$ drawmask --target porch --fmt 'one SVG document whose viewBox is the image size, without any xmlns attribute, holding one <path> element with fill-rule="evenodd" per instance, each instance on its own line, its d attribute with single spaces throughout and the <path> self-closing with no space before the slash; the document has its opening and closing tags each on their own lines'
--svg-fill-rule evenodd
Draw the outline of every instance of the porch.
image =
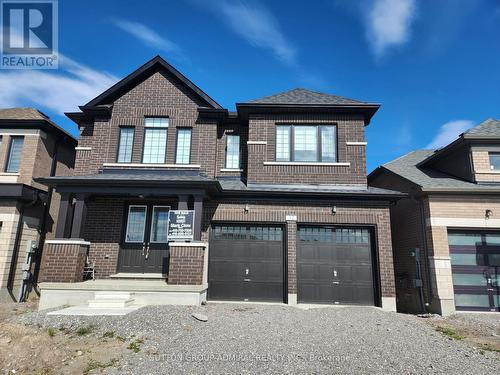
<svg viewBox="0 0 500 375">
<path fill-rule="evenodd" d="M 112 294 L 115 293 L 128 293 L 133 300 L 133 305 L 143 306 L 148 305 L 199 305 L 206 301 L 207 285 L 206 283 L 199 285 L 169 285 L 163 280 L 148 280 L 106 279 L 104 280 L 90 280 L 82 282 L 73 283 L 57 282 L 46 282 L 39 284 L 40 290 L 40 297 L 39 310 L 43 310 L 63 306 L 72 306 L 87 305 L 88 301 L 95 299 L 96 294 L 104 292 Z"/>
<path fill-rule="evenodd" d="M 138 304 L 199 304 L 205 300 L 208 262 L 207 243 L 202 241 L 202 224 L 204 200 L 209 198 L 216 187 L 213 180 L 202 176 L 185 174 L 176 178 L 164 172 L 155 172 L 154 178 L 150 175 L 125 175 L 108 172 L 103 175 L 59 178 L 57 182 L 51 181 L 61 195 L 61 201 L 56 230 L 56 238 L 45 243 L 39 287 L 41 291 L 40 309 L 58 306 L 81 304 L 93 298 L 96 292 L 116 290 L 131 293 Z M 174 239 L 168 236 L 168 215 L 171 210 L 189 210 L 193 215 L 191 239 Z M 85 272 L 89 267 L 92 271 L 93 280 L 87 281 L 89 275 Z"/>
</svg>

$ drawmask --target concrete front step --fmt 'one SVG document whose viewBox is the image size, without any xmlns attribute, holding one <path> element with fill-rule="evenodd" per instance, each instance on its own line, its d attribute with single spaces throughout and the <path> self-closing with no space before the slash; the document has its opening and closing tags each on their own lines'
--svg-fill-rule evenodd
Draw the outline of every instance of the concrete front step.
<svg viewBox="0 0 500 375">
<path fill-rule="evenodd" d="M 103 308 L 123 308 L 131 305 L 134 303 L 134 299 L 131 298 L 127 299 L 118 299 L 106 298 L 104 299 L 99 299 L 89 300 L 88 303 L 88 307 Z"/>
<path fill-rule="evenodd" d="M 132 293 L 119 291 L 120 292 L 108 291 L 103 291 L 101 292 L 95 292 L 94 297 L 95 300 L 119 299 L 123 299 L 126 300 L 132 298 L 131 294 Z"/>
</svg>

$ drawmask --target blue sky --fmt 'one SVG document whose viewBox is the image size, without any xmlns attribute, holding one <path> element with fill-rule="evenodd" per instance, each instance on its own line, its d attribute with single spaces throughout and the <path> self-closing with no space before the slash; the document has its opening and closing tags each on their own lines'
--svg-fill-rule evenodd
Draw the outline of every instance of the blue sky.
<svg viewBox="0 0 500 375">
<path fill-rule="evenodd" d="M 414 149 L 443 145 L 471 126 L 489 117 L 500 118 L 500 0 L 347 0 L 287 1 L 284 7 L 282 1 L 181 0 L 177 1 L 59 0 L 59 31 L 60 69 L 55 71 L 0 71 L 0 107 L 36 106 L 75 135 L 78 128 L 61 113 L 75 110 L 157 54 L 161 55 L 227 109 L 235 109 L 233 103 L 300 87 L 383 104 L 367 129 L 368 170 Z"/>
</svg>

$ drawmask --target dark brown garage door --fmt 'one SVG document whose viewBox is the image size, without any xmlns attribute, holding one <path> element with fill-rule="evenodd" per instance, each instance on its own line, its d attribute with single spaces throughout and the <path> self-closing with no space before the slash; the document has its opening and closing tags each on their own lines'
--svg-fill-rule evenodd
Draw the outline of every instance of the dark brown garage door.
<svg viewBox="0 0 500 375">
<path fill-rule="evenodd" d="M 360 228 L 300 227 L 298 231 L 297 246 L 297 267 L 298 301 L 305 303 L 347 304 L 374 305 L 375 299 L 372 265 L 372 252 L 369 229 Z"/>
<path fill-rule="evenodd" d="M 264 301 L 283 302 L 283 231 L 281 227 L 275 226 L 235 225 L 215 225 L 212 230 L 209 251 L 209 280 L 208 299 L 215 300 Z"/>
<path fill-rule="evenodd" d="M 449 230 L 448 237 L 452 269 L 455 304 L 457 310 L 484 311 L 500 311 L 500 233 L 485 231 L 459 231 Z"/>
</svg>

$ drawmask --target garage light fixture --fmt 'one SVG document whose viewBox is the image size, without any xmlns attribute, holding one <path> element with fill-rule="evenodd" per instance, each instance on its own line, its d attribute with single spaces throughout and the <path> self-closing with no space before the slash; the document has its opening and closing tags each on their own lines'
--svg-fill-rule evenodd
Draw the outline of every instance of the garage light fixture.
<svg viewBox="0 0 500 375">
<path fill-rule="evenodd" d="M 488 208 L 485 212 L 485 218 L 488 219 L 493 215 L 493 211 L 489 209 Z"/>
<path fill-rule="evenodd" d="M 333 206 L 331 210 L 333 216 L 334 215 L 337 213 L 337 207 L 335 206 Z"/>
<path fill-rule="evenodd" d="M 244 209 L 245 213 L 248 213 L 249 209 L 249 205 L 247 204 L 246 204 Z"/>
</svg>

